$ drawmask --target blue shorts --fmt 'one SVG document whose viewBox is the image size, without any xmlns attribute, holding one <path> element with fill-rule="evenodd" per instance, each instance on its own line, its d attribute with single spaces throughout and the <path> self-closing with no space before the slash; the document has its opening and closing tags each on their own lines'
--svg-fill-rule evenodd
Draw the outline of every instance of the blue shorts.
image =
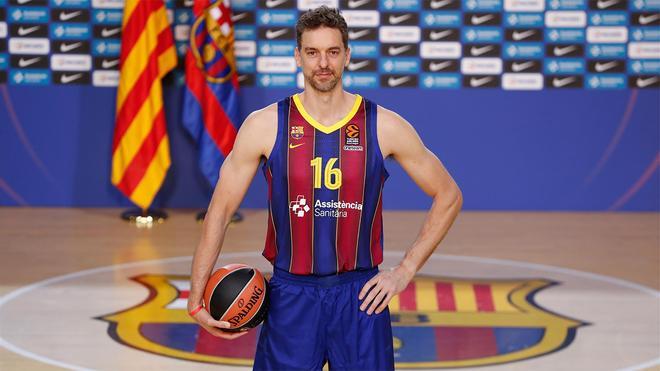
<svg viewBox="0 0 660 371">
<path fill-rule="evenodd" d="M 394 370 L 393 341 L 389 310 L 387 309 L 378 314 L 369 315 L 359 309 L 361 302 L 357 296 L 366 282 L 378 273 L 377 268 L 369 270 L 348 272 L 337 275 L 320 277 L 294 275 L 275 267 L 274 274 L 270 281 L 270 304 L 267 317 L 262 327 L 255 357 L 254 370 L 321 370 L 327 361 L 331 370 Z"/>
</svg>

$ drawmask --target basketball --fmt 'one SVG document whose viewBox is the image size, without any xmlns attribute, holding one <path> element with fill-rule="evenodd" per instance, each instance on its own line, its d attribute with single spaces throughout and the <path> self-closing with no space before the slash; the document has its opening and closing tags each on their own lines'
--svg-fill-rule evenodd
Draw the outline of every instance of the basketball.
<svg viewBox="0 0 660 371">
<path fill-rule="evenodd" d="M 214 319 L 231 323 L 231 328 L 222 330 L 230 332 L 243 331 L 257 326 L 264 320 L 268 305 L 268 285 L 263 275 L 259 270 L 244 264 L 229 264 L 215 271 L 208 280 L 204 291 L 203 302 L 206 309 Z"/>
</svg>

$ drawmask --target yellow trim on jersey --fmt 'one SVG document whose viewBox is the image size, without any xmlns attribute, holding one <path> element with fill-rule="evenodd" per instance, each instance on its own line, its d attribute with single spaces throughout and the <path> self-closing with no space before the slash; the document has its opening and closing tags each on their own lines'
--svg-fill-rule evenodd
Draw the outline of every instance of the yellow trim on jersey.
<svg viewBox="0 0 660 371">
<path fill-rule="evenodd" d="M 326 134 L 329 134 L 334 131 L 340 128 L 350 121 L 354 117 L 358 110 L 362 102 L 362 97 L 357 93 L 353 106 L 347 115 L 339 121 L 334 124 L 330 126 L 326 126 L 320 123 L 313 118 L 305 109 L 299 97 L 299 94 L 295 94 L 293 97 L 294 102 L 300 113 L 305 119 L 308 123 L 318 130 Z"/>
</svg>

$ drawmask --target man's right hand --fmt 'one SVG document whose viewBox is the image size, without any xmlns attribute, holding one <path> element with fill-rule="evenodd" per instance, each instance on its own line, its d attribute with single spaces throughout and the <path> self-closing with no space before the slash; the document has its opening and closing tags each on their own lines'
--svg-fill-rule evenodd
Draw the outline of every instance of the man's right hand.
<svg viewBox="0 0 660 371">
<path fill-rule="evenodd" d="M 203 308 L 199 312 L 195 314 L 194 318 L 196 322 L 208 332 L 214 336 L 226 339 L 232 340 L 247 334 L 247 330 L 239 332 L 228 332 L 221 330 L 223 329 L 230 328 L 230 323 L 225 321 L 218 321 L 212 318 L 210 314 Z"/>
</svg>

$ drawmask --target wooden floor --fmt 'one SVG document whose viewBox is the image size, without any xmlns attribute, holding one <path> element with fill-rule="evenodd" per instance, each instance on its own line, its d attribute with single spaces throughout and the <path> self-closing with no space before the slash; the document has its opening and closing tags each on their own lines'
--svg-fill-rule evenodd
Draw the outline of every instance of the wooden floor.
<svg viewBox="0 0 660 371">
<path fill-rule="evenodd" d="M 441 254 L 503 259 L 561 267 L 623 279 L 660 291 L 660 213 L 533 213 L 511 212 L 463 212 L 437 252 Z M 191 255 L 198 240 L 201 227 L 194 219 L 196 211 L 189 210 L 170 211 L 170 219 L 149 229 L 139 229 L 119 219 L 119 209 L 0 208 L 0 296 L 34 282 L 77 271 L 122 263 Z M 231 227 L 225 245 L 225 252 L 262 251 L 265 232 L 266 213 L 260 210 L 242 210 L 246 220 Z M 416 235 L 425 215 L 419 212 L 385 212 L 385 251 L 405 250 Z M 0 347 L 0 370 L 46 370 L 59 368 L 28 359 Z"/>
</svg>

